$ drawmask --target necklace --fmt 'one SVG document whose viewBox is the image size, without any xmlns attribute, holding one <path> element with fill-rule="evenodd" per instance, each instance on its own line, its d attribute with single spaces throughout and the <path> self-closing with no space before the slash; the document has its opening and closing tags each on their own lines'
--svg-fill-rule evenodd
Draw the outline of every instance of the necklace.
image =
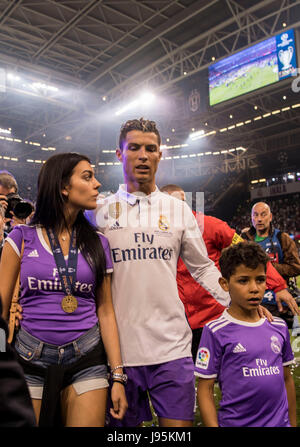
<svg viewBox="0 0 300 447">
<path fill-rule="evenodd" d="M 61 236 L 61 238 L 64 242 L 66 240 L 66 236 Z"/>
</svg>

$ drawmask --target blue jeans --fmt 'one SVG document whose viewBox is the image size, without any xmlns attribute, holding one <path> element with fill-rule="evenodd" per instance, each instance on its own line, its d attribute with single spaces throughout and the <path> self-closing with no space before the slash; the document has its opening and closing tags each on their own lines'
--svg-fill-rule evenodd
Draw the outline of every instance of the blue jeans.
<svg viewBox="0 0 300 447">
<path fill-rule="evenodd" d="M 61 365 L 68 365 L 73 363 L 92 350 L 99 343 L 100 339 L 99 325 L 97 324 L 86 332 L 79 338 L 65 345 L 59 346 L 48 344 L 34 337 L 22 328 L 17 332 L 15 343 L 15 349 L 22 358 L 34 365 L 44 368 L 54 364 Z M 108 387 L 108 372 L 106 364 L 98 365 L 89 367 L 82 370 L 73 375 L 68 385 L 72 384 L 77 394 L 79 394 L 96 389 Z M 44 379 L 40 376 L 28 375 L 26 373 L 25 378 L 32 398 L 37 399 L 41 399 L 43 390 Z"/>
</svg>

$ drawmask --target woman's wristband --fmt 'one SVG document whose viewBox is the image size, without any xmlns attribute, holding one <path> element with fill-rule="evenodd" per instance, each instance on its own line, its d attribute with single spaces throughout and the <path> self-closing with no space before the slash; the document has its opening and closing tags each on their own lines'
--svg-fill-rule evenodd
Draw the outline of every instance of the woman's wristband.
<svg viewBox="0 0 300 447">
<path fill-rule="evenodd" d="M 114 378 L 113 383 L 117 382 L 123 385 L 124 387 L 126 384 L 126 383 L 120 380 L 116 379 L 115 380 Z"/>
</svg>

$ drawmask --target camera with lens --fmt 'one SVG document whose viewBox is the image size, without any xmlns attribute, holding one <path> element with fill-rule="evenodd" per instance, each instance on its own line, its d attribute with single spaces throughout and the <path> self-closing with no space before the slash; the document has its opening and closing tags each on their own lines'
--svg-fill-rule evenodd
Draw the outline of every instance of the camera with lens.
<svg viewBox="0 0 300 447">
<path fill-rule="evenodd" d="M 31 203 L 24 200 L 17 194 L 15 193 L 11 193 L 6 196 L 6 198 L 8 205 L 6 211 L 5 217 L 8 218 L 12 218 L 12 216 L 10 212 L 12 211 L 17 218 L 21 219 L 25 219 L 32 213 L 33 209 L 33 207 Z"/>
</svg>

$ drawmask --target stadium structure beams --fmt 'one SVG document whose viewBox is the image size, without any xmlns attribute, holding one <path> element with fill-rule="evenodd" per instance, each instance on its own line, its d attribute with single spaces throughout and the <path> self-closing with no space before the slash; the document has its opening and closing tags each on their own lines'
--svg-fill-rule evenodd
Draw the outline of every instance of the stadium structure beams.
<svg viewBox="0 0 300 447">
<path fill-rule="evenodd" d="M 24 72 L 28 77 L 41 82 L 57 84 L 61 81 L 61 90 L 69 88 L 73 94 L 69 101 L 64 102 L 64 96 L 42 98 L 18 95 L 17 91 L 9 91 L 6 99 L 1 97 L 0 106 L 1 123 L 21 125 L 22 138 L 42 138 L 43 133 L 49 134 L 48 145 L 64 145 L 66 136 L 71 135 L 75 146 L 76 138 L 80 147 L 93 147 L 96 133 L 91 123 L 105 127 L 100 116 L 113 112 L 114 104 L 137 92 L 143 86 L 151 87 L 159 93 L 164 92 L 169 102 L 170 112 L 164 116 L 161 110 L 154 114 L 165 138 L 170 131 L 171 140 L 183 143 L 187 133 L 195 126 L 193 118 L 187 116 L 185 94 L 182 80 L 193 81 L 193 74 L 198 74 L 212 64 L 212 55 L 217 60 L 282 31 L 282 20 L 287 22 L 287 29 L 299 25 L 299 15 L 294 8 L 300 7 L 300 0 L 171 0 L 167 1 L 109 0 L 67 1 L 49 0 L 39 1 L 3 0 L 0 4 L 0 37 L 1 41 L 0 62 L 17 74 Z M 297 119 L 295 115 L 299 109 L 294 110 L 269 119 L 262 120 L 253 125 L 212 137 L 213 144 L 221 147 L 223 142 L 228 147 L 243 137 L 259 143 L 274 131 L 274 140 L 284 134 L 287 142 L 292 142 Z M 279 85 L 271 89 L 241 97 L 227 104 L 220 104 L 199 115 L 199 121 L 209 123 L 207 130 L 220 129 L 228 119 L 229 111 L 233 110 L 245 117 L 254 104 L 259 102 L 261 113 L 275 107 L 274 92 L 281 89 Z M 103 94 L 107 97 L 107 101 L 102 101 Z M 174 126 L 177 133 L 171 133 Z"/>
<path fill-rule="evenodd" d="M 142 50 L 158 39 L 160 39 L 167 33 L 168 33 L 190 19 L 195 15 L 199 14 L 220 0 L 213 0 L 208 2 L 205 0 L 201 0 L 184 9 L 184 10 L 161 25 L 160 27 L 153 30 L 129 48 L 125 50 L 122 54 L 119 54 L 105 65 L 101 69 L 97 74 L 93 73 L 87 83 L 87 86 L 91 85 L 100 80 L 104 76 L 116 67 L 120 65 L 138 52 Z"/>
<path fill-rule="evenodd" d="M 274 4 L 274 0 L 255 1 L 252 7 L 237 12 L 232 9 L 232 2 L 226 3 L 231 5 L 230 11 L 231 17 L 179 46 L 169 48 L 162 43 L 165 54 L 136 73 L 129 75 L 127 79 L 110 88 L 105 90 L 105 94 L 113 100 L 123 94 L 128 94 L 133 86 L 135 88 L 150 85 L 158 90 L 165 90 L 174 83 L 193 75 L 206 68 L 211 64 L 211 55 L 217 55 L 216 60 L 245 48 L 251 43 L 255 43 L 276 33 L 276 25 L 282 13 L 291 10 L 299 5 L 291 0 L 280 0 L 279 8 L 260 17 L 255 16 L 254 13 L 261 10 L 265 7 Z M 116 73 L 116 67 L 125 61 L 125 56 L 114 63 L 108 63 L 92 81 L 88 81 L 88 85 L 102 77 L 113 68 Z M 293 23 L 293 15 L 291 15 L 289 27 L 298 26 L 299 22 Z M 159 33 L 154 39 L 163 42 L 162 37 Z M 247 43 L 240 39 L 241 35 L 246 35 Z M 131 54 L 129 48 L 126 53 L 126 59 Z M 267 24 L 267 20 L 273 20 L 272 26 Z M 152 42 L 151 37 L 147 44 Z"/>
</svg>

